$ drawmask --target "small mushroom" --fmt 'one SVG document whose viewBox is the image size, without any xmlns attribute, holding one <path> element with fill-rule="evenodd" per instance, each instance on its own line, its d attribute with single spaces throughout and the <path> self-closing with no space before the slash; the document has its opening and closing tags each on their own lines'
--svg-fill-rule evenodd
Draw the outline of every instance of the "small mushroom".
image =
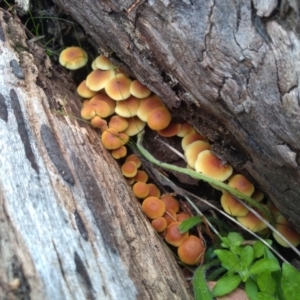
<svg viewBox="0 0 300 300">
<path fill-rule="evenodd" d="M 142 210 L 145 214 L 145 215 L 151 219 L 155 219 L 159 217 L 163 216 L 166 210 L 165 204 L 159 199 L 151 196 L 145 199 L 142 204 Z"/>
<path fill-rule="evenodd" d="M 86 98 L 90 98 L 97 94 L 97 92 L 90 90 L 86 85 L 86 80 L 83 80 L 79 85 L 77 88 L 77 92 L 81 97 Z"/>
<path fill-rule="evenodd" d="M 168 225 L 174 222 L 177 222 L 177 216 L 175 212 L 173 212 L 175 211 L 169 208 L 167 208 L 165 214 L 163 216 L 166 220 Z"/>
<path fill-rule="evenodd" d="M 205 251 L 205 248 L 203 242 L 201 239 L 193 235 L 189 235 L 184 241 L 178 248 L 177 251 L 179 257 L 182 262 L 188 265 L 194 265 L 200 263 Z"/>
<path fill-rule="evenodd" d="M 94 116 L 91 120 L 91 125 L 95 128 L 99 128 L 103 131 L 107 129 L 108 128 L 107 123 L 107 121 L 103 119 L 99 116 Z"/>
<path fill-rule="evenodd" d="M 124 100 L 130 97 L 131 96 L 130 89 L 131 80 L 126 76 L 123 74 L 116 74 L 114 78 L 110 79 L 105 86 L 105 91 L 109 97 L 115 100 L 116 101 Z"/>
<path fill-rule="evenodd" d="M 129 138 L 126 134 L 120 133 L 115 129 L 114 128 L 110 128 L 108 129 L 102 133 L 101 139 L 103 144 L 105 148 L 109 150 L 113 150 L 118 148 L 124 145 L 128 142 Z"/>
<path fill-rule="evenodd" d="M 139 170 L 138 169 L 136 176 L 134 178 L 136 182 L 142 182 L 146 183 L 148 180 L 148 175 L 145 171 Z M 149 187 L 148 188 L 149 190 Z"/>
<path fill-rule="evenodd" d="M 116 68 L 109 59 L 105 56 L 101 54 L 100 56 L 96 57 L 95 62 L 95 64 L 98 69 L 105 70 L 111 70 Z"/>
<path fill-rule="evenodd" d="M 115 73 L 114 70 L 109 70 L 105 71 L 97 69 L 96 69 L 89 74 L 86 79 L 86 84 L 89 89 L 93 91 L 98 91 L 102 90 L 111 79 L 115 77 Z"/>
<path fill-rule="evenodd" d="M 187 147 L 187 146 L 196 141 L 202 140 L 203 141 L 208 142 L 208 141 L 205 137 L 200 134 L 196 132 L 192 132 L 183 137 L 183 138 L 181 142 L 182 149 L 185 151 Z"/>
<path fill-rule="evenodd" d="M 268 227 L 267 226 L 267 225 L 255 215 L 250 211 L 249 211 L 247 215 L 242 217 L 237 217 L 238 222 L 253 232 L 259 232 Z M 264 215 L 263 218 L 265 218 Z"/>
<path fill-rule="evenodd" d="M 238 201 L 229 193 L 224 191 L 222 196 L 221 199 L 221 204 L 225 212 L 232 216 L 241 217 L 245 216 L 247 215 L 249 211 L 243 204 Z"/>
<path fill-rule="evenodd" d="M 115 111 L 118 115 L 126 118 L 130 118 L 135 116 L 137 115 L 137 111 L 140 105 L 140 99 L 139 99 L 135 97 L 131 96 L 127 99 L 122 101 L 117 101 L 117 103 Z"/>
<path fill-rule="evenodd" d="M 128 126 L 126 130 L 124 132 L 129 136 L 134 136 L 136 135 L 143 130 L 146 125 L 146 123 L 141 120 L 136 116 L 133 117 L 126 120 L 128 120 Z"/>
<path fill-rule="evenodd" d="M 127 149 L 124 145 L 119 148 L 114 150 L 113 149 L 111 153 L 114 159 L 119 159 L 125 157 L 127 154 Z"/>
<path fill-rule="evenodd" d="M 139 157 L 135 154 L 133 154 L 129 155 L 126 159 L 125 162 L 132 161 L 136 163 L 137 168 L 140 168 L 141 166 L 141 161 Z"/>
<path fill-rule="evenodd" d="M 181 127 L 181 124 L 179 123 L 170 123 L 165 129 L 157 131 L 159 135 L 163 136 L 164 137 L 171 137 L 177 135 L 177 134 L 179 131 Z"/>
<path fill-rule="evenodd" d="M 121 170 L 123 175 L 128 178 L 133 178 L 137 173 L 137 165 L 132 161 L 127 161 L 129 162 L 125 162 L 121 167 Z"/>
<path fill-rule="evenodd" d="M 224 164 L 221 160 L 214 155 L 212 153 L 210 150 L 205 150 L 201 152 L 200 152 L 195 163 L 195 168 L 196 172 L 199 172 L 212 178 L 220 181 L 224 181 L 230 177 L 233 171 L 232 167 L 228 164 Z"/>
<path fill-rule="evenodd" d="M 148 184 L 149 190 L 149 196 L 153 196 L 159 198 L 161 194 L 160 190 L 159 190 L 155 184 L 151 183 Z"/>
<path fill-rule="evenodd" d="M 75 70 L 85 66 L 88 60 L 88 56 L 87 54 L 82 48 L 78 47 L 68 47 L 61 52 L 59 58 L 59 63 L 66 68 L 71 70 Z"/>
<path fill-rule="evenodd" d="M 161 199 L 165 204 L 167 209 L 172 209 L 176 214 L 179 210 L 179 204 L 178 200 L 173 197 L 174 196 L 168 195 L 164 195 Z"/>
<path fill-rule="evenodd" d="M 144 98 L 148 97 L 151 93 L 151 92 L 147 87 L 142 84 L 137 80 L 133 80 L 130 87 L 130 91 L 132 95 L 138 98 Z"/>
<path fill-rule="evenodd" d="M 230 178 L 227 185 L 235 189 L 248 196 L 251 196 L 255 190 L 253 184 L 244 176 L 240 174 L 236 174 Z"/>
<path fill-rule="evenodd" d="M 174 222 L 167 226 L 167 228 L 165 234 L 165 238 L 166 242 L 176 247 L 178 247 L 186 240 L 189 235 L 189 232 L 186 232 L 182 234 L 179 231 L 178 226 L 181 224 L 178 222 Z"/>
<path fill-rule="evenodd" d="M 133 186 L 133 191 L 136 197 L 139 198 L 143 199 L 147 197 L 148 197 L 149 192 L 149 188 L 147 184 L 144 182 L 136 182 Z"/>
<path fill-rule="evenodd" d="M 158 232 L 163 232 L 166 228 L 168 224 L 167 223 L 166 219 L 162 217 L 159 217 L 157 218 L 153 220 L 152 220 L 151 224 L 154 229 Z"/>
<path fill-rule="evenodd" d="M 126 118 L 121 117 L 121 116 L 116 115 L 112 117 L 111 117 L 108 125 L 110 129 L 111 128 L 114 128 L 119 132 L 125 131 L 128 128 L 129 124 Z"/>
<path fill-rule="evenodd" d="M 147 122 L 150 112 L 159 107 L 160 107 L 164 106 L 160 98 L 156 95 L 153 95 L 149 97 L 141 100 L 140 99 L 140 104 L 138 109 L 137 111 L 137 115 L 142 121 Z"/>
<path fill-rule="evenodd" d="M 185 149 L 184 154 L 186 158 L 188 165 L 191 165 L 189 166 L 194 167 L 196 161 L 199 153 L 205 150 L 209 150 L 211 147 L 209 143 L 202 140 L 198 140 L 188 145 Z"/>
<path fill-rule="evenodd" d="M 182 137 L 183 137 L 189 134 L 190 133 L 195 132 L 195 130 L 189 123 L 185 122 L 181 124 L 181 128 L 179 132 L 178 131 L 177 136 Z"/>
<path fill-rule="evenodd" d="M 153 130 L 162 130 L 166 128 L 170 123 L 172 118 L 170 113 L 168 109 L 165 107 L 158 107 L 150 112 L 148 116 L 147 123 L 149 127 Z"/>
</svg>

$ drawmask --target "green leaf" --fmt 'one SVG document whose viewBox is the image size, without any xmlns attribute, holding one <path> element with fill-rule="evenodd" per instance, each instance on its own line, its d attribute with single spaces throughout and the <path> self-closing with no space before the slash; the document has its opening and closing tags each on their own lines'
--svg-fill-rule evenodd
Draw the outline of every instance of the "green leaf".
<svg viewBox="0 0 300 300">
<path fill-rule="evenodd" d="M 260 292 L 257 294 L 257 300 L 273 300 L 277 298 L 274 298 L 274 297 L 264 293 Z"/>
<path fill-rule="evenodd" d="M 223 237 L 222 240 L 221 246 L 224 248 L 229 248 L 231 244 L 230 241 L 227 237 Z"/>
<path fill-rule="evenodd" d="M 257 285 L 253 279 L 249 278 L 248 279 L 245 283 L 245 291 L 247 295 L 250 300 L 257 300 L 258 289 Z"/>
<path fill-rule="evenodd" d="M 281 284 L 282 290 L 284 295 L 287 300 L 298 300 L 300 295 L 300 272 L 292 266 L 286 263 L 283 263 L 282 268 L 282 274 Z"/>
<path fill-rule="evenodd" d="M 241 267 L 242 269 L 246 269 L 252 264 L 254 257 L 254 251 L 252 247 L 248 245 L 243 248 L 241 253 L 240 260 Z"/>
<path fill-rule="evenodd" d="M 182 234 L 188 231 L 195 226 L 203 222 L 202 218 L 199 216 L 193 216 L 195 217 L 191 217 L 183 221 L 178 227 L 179 232 Z"/>
<path fill-rule="evenodd" d="M 195 300 L 213 300 L 213 298 L 211 293 L 207 285 L 205 277 L 205 267 L 201 266 L 202 267 L 198 267 L 194 273 L 193 279 L 193 283 L 194 295 Z"/>
<path fill-rule="evenodd" d="M 276 292 L 278 299 L 283 300 L 285 300 L 285 298 L 283 294 L 281 282 L 282 276 L 282 272 L 283 271 L 279 270 L 275 272 L 272 272 L 272 276 L 274 279 L 276 283 Z"/>
<path fill-rule="evenodd" d="M 217 297 L 225 295 L 233 291 L 237 288 L 241 281 L 241 280 L 240 276 L 236 275 L 232 275 L 230 276 L 222 277 L 222 278 L 218 280 L 215 286 L 212 291 L 212 295 L 215 297 Z"/>
<path fill-rule="evenodd" d="M 244 240 L 243 236 L 235 232 L 231 232 L 228 234 L 228 238 L 232 245 L 236 246 L 240 246 Z"/>
<path fill-rule="evenodd" d="M 261 241 L 256 241 L 253 246 L 254 252 L 254 258 L 258 258 L 264 255 L 265 252 L 264 251 L 266 247 Z M 272 243 L 272 241 L 270 240 L 265 240 L 270 246 Z"/>
<path fill-rule="evenodd" d="M 267 270 L 257 275 L 257 284 L 261 292 L 262 292 L 269 295 L 274 295 L 274 294 L 276 290 L 276 282 L 272 276 L 271 272 Z"/>
<path fill-rule="evenodd" d="M 265 246 L 264 253 L 264 257 L 272 260 L 278 263 L 279 266 L 279 263 L 277 259 L 273 253 L 266 247 Z"/>
<path fill-rule="evenodd" d="M 222 266 L 228 270 L 239 268 L 238 262 L 239 264 L 239 259 L 236 255 L 231 252 L 227 250 L 222 250 L 218 249 L 213 252 L 217 255 L 221 262 Z"/>
<path fill-rule="evenodd" d="M 278 262 L 275 261 L 271 259 L 265 258 L 263 258 L 254 263 L 250 268 L 250 273 L 254 275 L 254 274 L 258 274 L 263 272 L 263 271 L 267 270 L 270 272 L 280 270 L 280 266 L 279 266 Z"/>
</svg>

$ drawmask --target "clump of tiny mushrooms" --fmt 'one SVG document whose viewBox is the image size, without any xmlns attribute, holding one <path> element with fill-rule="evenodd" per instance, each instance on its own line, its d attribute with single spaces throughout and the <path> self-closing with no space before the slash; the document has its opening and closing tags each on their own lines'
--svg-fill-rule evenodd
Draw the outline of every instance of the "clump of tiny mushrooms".
<svg viewBox="0 0 300 300">
<path fill-rule="evenodd" d="M 127 149 L 126 144 L 131 136 L 135 136 L 147 126 L 163 137 L 170 137 L 177 136 L 182 138 L 181 144 L 187 163 L 187 167 L 222 182 L 259 202 L 264 200 L 264 194 L 256 189 L 246 177 L 240 174 L 236 174 L 231 166 L 222 162 L 211 150 L 211 146 L 207 138 L 200 134 L 188 123 L 177 123 L 172 121 L 172 115 L 161 99 L 136 79 L 132 79 L 119 69 L 104 55 L 100 55 L 92 63 L 92 71 L 85 80 L 81 82 L 77 89 L 78 94 L 84 99 L 80 117 L 91 122 L 92 126 L 102 131 L 101 139 L 105 148 L 111 151 L 112 156 L 116 159 L 123 158 L 124 162 L 121 166 L 122 173 L 132 187 L 133 192 L 140 201 L 143 213 L 149 218 L 154 229 L 163 236 L 166 242 L 177 248 L 177 252 L 181 261 L 189 265 L 198 264 L 203 257 L 205 247 L 202 239 L 188 232 L 181 234 L 178 229 L 178 225 L 184 220 L 191 216 L 187 213 L 180 211 L 179 201 L 171 195 L 162 195 L 156 184 L 148 183 L 149 178 L 146 172 L 140 169 L 142 166 L 139 157 L 134 154 L 127 156 Z M 253 232 L 262 233 L 267 230 L 266 225 L 246 207 L 232 195 L 226 191 L 222 191 L 221 204 L 225 212 L 234 217 L 242 224 Z M 273 214 L 275 221 L 275 228 L 295 246 L 300 244 L 300 236 L 272 203 L 268 202 L 265 208 Z M 63 50 L 58 61 L 65 67 L 73 70 L 86 64 L 87 58 L 85 51 L 78 47 L 71 47 Z M 284 247 L 288 247 L 287 243 L 274 233 L 274 239 Z"/>
</svg>

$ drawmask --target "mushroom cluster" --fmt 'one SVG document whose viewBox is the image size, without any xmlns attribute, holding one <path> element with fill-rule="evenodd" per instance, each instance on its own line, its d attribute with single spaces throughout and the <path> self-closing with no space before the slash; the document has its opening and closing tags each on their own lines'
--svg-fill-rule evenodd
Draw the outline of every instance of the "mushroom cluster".
<svg viewBox="0 0 300 300">
<path fill-rule="evenodd" d="M 160 98 L 137 80 L 129 77 L 123 71 L 119 69 L 104 55 L 100 55 L 92 63 L 92 71 L 85 80 L 80 83 L 77 89 L 78 94 L 83 98 L 81 117 L 90 122 L 92 126 L 101 130 L 101 139 L 105 148 L 111 151 L 112 156 L 117 160 L 123 159 L 121 170 L 127 181 L 132 187 L 133 193 L 142 203 L 142 211 L 151 221 L 153 228 L 165 238 L 166 242 L 177 248 L 178 255 L 182 262 L 191 265 L 199 263 L 204 252 L 204 242 L 198 237 L 187 233 L 181 234 L 178 229 L 178 225 L 185 219 L 191 216 L 181 211 L 178 201 L 171 195 L 161 195 L 160 191 L 154 183 L 148 183 L 148 174 L 141 169 L 141 160 L 134 154 L 127 156 L 126 144 L 132 136 L 137 135 L 146 125 L 163 137 L 170 137 L 177 136 L 181 138 L 181 146 L 187 162 L 187 167 L 221 182 L 225 182 L 231 187 L 259 202 L 263 200 L 264 196 L 261 192 L 257 190 L 247 178 L 240 174 L 235 174 L 232 167 L 221 160 L 213 153 L 208 139 L 201 135 L 188 123 L 177 123 L 173 121 L 171 114 Z M 232 216 L 236 217 L 239 222 L 254 232 L 263 233 L 267 230 L 265 224 L 251 212 L 231 194 L 222 190 L 221 204 L 225 212 Z M 64 50 L 61 54 L 59 60 L 62 65 L 73 70 L 87 64 L 87 53 L 79 47 L 71 47 Z M 282 233 L 289 241 L 296 246 L 300 244 L 300 235 L 292 228 L 290 223 L 278 212 L 274 215 L 276 229 Z M 284 246 L 288 246 L 279 236 L 273 234 L 275 239 Z M 273 213 L 277 210 L 269 203 L 267 208 Z"/>
</svg>

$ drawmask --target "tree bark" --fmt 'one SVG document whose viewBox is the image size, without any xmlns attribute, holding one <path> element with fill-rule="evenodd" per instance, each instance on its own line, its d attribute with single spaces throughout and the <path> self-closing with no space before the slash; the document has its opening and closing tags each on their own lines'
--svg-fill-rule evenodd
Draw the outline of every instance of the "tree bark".
<svg viewBox="0 0 300 300">
<path fill-rule="evenodd" d="M 6 12 L 0 11 L 0 160 L 0 299 L 185 299 L 191 299 L 191 294 L 172 254 L 153 230 L 141 211 L 139 205 L 119 170 L 119 166 L 102 146 L 98 134 L 84 123 L 64 115 L 55 114 L 56 110 L 78 116 L 82 105 L 76 91 L 76 87 L 59 67 L 53 67 L 42 49 L 34 43 L 27 43 L 24 28 L 21 23 Z"/>
<path fill-rule="evenodd" d="M 54 0 L 81 25 L 95 42 L 96 46 L 113 52 L 113 56 L 130 69 L 135 76 L 163 99 L 174 115 L 180 116 L 190 122 L 213 142 L 214 150 L 226 159 L 237 171 L 245 174 L 254 181 L 295 225 L 300 232 L 300 208 L 299 204 L 300 184 L 299 159 L 300 121 L 299 92 L 298 81 L 300 69 L 299 63 L 300 41 L 296 33 L 299 29 L 297 1 L 282 1 L 280 8 L 276 0 L 264 1 L 256 0 L 251 2 L 246 0 L 234 1 L 178 1 L 142 0 L 96 1 Z"/>
</svg>

